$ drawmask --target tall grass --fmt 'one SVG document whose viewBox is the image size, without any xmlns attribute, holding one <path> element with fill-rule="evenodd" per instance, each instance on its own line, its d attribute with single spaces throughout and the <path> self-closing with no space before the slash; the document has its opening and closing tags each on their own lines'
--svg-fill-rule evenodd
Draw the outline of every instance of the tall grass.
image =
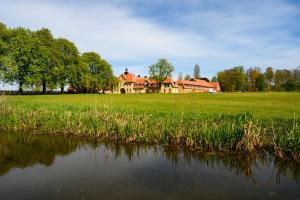
<svg viewBox="0 0 300 200">
<path fill-rule="evenodd" d="M 271 118 L 269 119 L 252 116 L 249 112 L 242 112 L 239 114 L 232 114 L 224 113 L 208 115 L 197 117 L 198 112 L 187 111 L 183 110 L 175 112 L 157 112 L 159 108 L 152 112 L 146 111 L 138 111 L 130 109 L 125 109 L 112 104 L 105 103 L 101 103 L 102 106 L 95 104 L 90 105 L 82 102 L 75 104 L 70 101 L 70 105 L 64 102 L 60 103 L 23 102 L 25 98 L 11 101 L 2 98 L 2 102 L 0 106 L 0 125 L 2 129 L 29 131 L 38 131 L 50 134 L 78 135 L 93 138 L 100 138 L 126 142 L 158 143 L 163 144 L 182 145 L 195 150 L 202 149 L 225 152 L 229 151 L 246 152 L 251 152 L 261 149 L 267 149 L 282 158 L 300 160 L 300 132 L 299 127 L 300 121 L 294 115 L 294 118 Z M 124 98 L 118 95 L 114 98 Z M 146 96 L 145 101 L 152 95 Z"/>
</svg>

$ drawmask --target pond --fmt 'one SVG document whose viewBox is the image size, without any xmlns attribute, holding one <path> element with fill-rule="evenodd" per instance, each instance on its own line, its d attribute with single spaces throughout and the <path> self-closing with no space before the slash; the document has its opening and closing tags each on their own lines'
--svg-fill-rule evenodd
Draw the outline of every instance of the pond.
<svg viewBox="0 0 300 200">
<path fill-rule="evenodd" d="M 2 133 L 0 135 L 0 199 L 129 199 L 254 199 L 300 199 L 300 164 L 295 162 L 289 162 L 276 159 L 267 153 L 262 152 L 254 154 L 236 155 L 227 155 L 210 152 L 192 152 L 184 149 L 167 147 L 155 145 L 129 145 L 107 142 L 98 142 L 76 137 L 51 136 L 23 133 Z"/>
</svg>

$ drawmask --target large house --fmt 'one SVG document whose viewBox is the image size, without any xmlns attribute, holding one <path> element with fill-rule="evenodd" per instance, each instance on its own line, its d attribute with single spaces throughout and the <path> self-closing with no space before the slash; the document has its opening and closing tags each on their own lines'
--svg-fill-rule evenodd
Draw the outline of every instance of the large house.
<svg viewBox="0 0 300 200">
<path fill-rule="evenodd" d="M 155 80 L 145 77 L 137 76 L 125 69 L 125 72 L 119 76 L 119 83 L 118 88 L 115 89 L 114 93 L 152 93 L 156 92 L 163 93 L 189 93 L 220 92 L 220 86 L 218 82 L 211 83 L 206 79 L 202 79 L 180 80 L 176 81 L 171 78 L 167 78 L 161 85 L 160 89 L 158 89 L 158 84 Z"/>
</svg>

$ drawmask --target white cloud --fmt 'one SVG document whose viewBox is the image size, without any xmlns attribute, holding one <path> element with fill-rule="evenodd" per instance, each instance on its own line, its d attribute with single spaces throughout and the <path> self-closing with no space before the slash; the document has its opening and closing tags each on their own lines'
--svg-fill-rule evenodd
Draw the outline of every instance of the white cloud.
<svg viewBox="0 0 300 200">
<path fill-rule="evenodd" d="M 257 66 L 265 67 L 269 65 L 277 67 L 297 67 L 300 62 L 298 55 L 300 56 L 299 37 L 294 37 L 286 27 L 290 28 L 299 13 L 299 8 L 278 0 L 266 0 L 262 2 L 257 0 L 237 4 L 232 1 L 222 2 L 219 8 L 210 8 L 202 7 L 204 1 L 200 4 L 199 11 L 171 13 L 172 20 L 182 26 L 165 26 L 149 17 L 143 17 L 135 15 L 135 11 L 128 6 L 123 6 L 118 3 L 100 2 L 87 3 L 79 2 L 73 4 L 69 3 L 43 1 L 7 1 L 3 2 L 0 0 L 0 20 L 10 26 L 23 26 L 34 29 L 38 29 L 42 27 L 47 27 L 51 29 L 55 36 L 65 37 L 75 42 L 81 51 L 96 51 L 103 57 L 113 64 L 117 73 L 122 72 L 124 67 L 131 67 L 139 73 L 147 73 L 147 66 L 160 57 L 166 57 L 173 62 L 178 71 L 189 72 L 197 61 L 202 67 L 202 72 L 210 76 L 225 67 L 230 67 L 234 65 Z M 197 1 L 193 1 L 192 6 L 198 6 Z M 159 1 L 154 4 L 159 7 Z M 137 69 L 139 64 L 142 69 Z"/>
</svg>

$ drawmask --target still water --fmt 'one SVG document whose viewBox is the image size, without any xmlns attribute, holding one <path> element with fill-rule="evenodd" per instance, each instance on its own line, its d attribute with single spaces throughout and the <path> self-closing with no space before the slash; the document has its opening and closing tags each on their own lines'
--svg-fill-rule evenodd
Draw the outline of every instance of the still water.
<svg viewBox="0 0 300 200">
<path fill-rule="evenodd" d="M 67 138 L 59 136 L 50 136 L 31 134 L 0 133 L 0 199 L 116 199 L 255 199 L 300 199 L 300 163 L 276 161 L 273 157 L 265 153 L 261 153 L 253 155 L 219 155 L 211 153 L 197 152 L 191 152 L 183 149 L 169 148 L 160 146 L 130 145 L 102 142 L 93 142 L 80 138 Z"/>
</svg>

